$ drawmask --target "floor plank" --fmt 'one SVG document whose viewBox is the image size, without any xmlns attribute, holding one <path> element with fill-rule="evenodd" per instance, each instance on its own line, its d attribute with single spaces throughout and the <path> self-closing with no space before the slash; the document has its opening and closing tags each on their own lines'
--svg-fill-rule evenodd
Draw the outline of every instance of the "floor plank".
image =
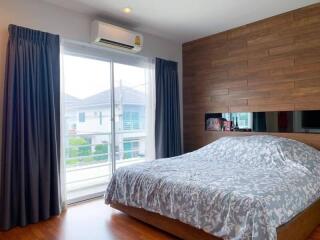
<svg viewBox="0 0 320 240">
<path fill-rule="evenodd" d="M 6 232 L 0 232 L 0 240 L 87 240 L 91 239 L 98 240 L 172 240 L 176 239 L 176 238 L 159 230 L 147 225 L 105 205 L 104 206 L 103 200 L 99 199 L 90 202 L 84 203 L 70 207 L 62 215 L 40 223 L 27 226 L 23 228 L 18 227 Z M 320 225 L 310 237 L 309 240 L 320 240 Z"/>
</svg>

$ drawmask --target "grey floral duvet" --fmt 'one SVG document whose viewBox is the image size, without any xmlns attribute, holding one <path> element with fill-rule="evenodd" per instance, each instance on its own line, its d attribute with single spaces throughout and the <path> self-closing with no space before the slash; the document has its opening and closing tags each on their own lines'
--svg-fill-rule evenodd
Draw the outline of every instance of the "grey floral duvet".
<svg viewBox="0 0 320 240">
<path fill-rule="evenodd" d="M 287 222 L 314 202 L 320 197 L 320 152 L 302 143 L 288 139 L 269 136 L 252 136 L 248 137 L 224 137 L 196 151 L 173 158 L 155 160 L 118 169 L 114 174 L 106 190 L 105 199 L 106 204 L 119 203 L 134 207 L 142 208 L 183 222 L 225 239 L 276 239 L 276 228 Z"/>
</svg>

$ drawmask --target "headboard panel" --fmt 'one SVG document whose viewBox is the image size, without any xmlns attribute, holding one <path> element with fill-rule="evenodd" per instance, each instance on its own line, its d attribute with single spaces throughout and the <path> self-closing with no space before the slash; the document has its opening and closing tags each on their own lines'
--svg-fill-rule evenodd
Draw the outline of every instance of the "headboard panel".
<svg viewBox="0 0 320 240">
<path fill-rule="evenodd" d="M 190 151 L 202 146 L 221 136 L 228 134 L 255 134 L 253 133 L 221 133 L 205 132 L 204 115 L 208 112 L 250 112 L 273 111 L 316 110 L 320 110 L 320 3 L 312 5 L 224 32 L 183 44 L 183 113 L 185 151 Z M 296 139 L 316 147 L 320 149 L 320 135 L 306 134 L 271 134 Z"/>
<path fill-rule="evenodd" d="M 194 141 L 195 138 L 189 139 L 185 139 L 185 146 L 187 146 L 187 149 L 193 150 L 197 149 L 214 141 L 222 137 L 229 136 L 240 136 L 261 135 L 270 135 L 274 136 L 283 137 L 296 140 L 302 142 L 315 148 L 319 150 L 320 150 L 320 134 L 300 133 L 266 133 L 244 132 L 225 132 L 205 131 L 203 137 L 197 138 L 202 140 L 198 141 Z"/>
</svg>

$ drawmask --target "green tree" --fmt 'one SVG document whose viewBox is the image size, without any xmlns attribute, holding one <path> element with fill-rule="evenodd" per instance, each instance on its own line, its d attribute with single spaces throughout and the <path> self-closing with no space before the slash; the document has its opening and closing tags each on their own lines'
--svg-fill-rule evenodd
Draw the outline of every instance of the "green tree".
<svg viewBox="0 0 320 240">
<path fill-rule="evenodd" d="M 86 158 L 82 158 L 80 159 L 76 157 L 79 157 L 88 156 L 92 154 L 91 147 L 89 141 L 84 138 L 80 137 L 71 137 L 73 138 L 69 138 L 69 148 L 66 154 L 70 158 L 67 162 L 66 161 L 67 165 L 71 165 L 80 164 L 81 162 L 85 162 L 92 161 L 92 158 L 90 157 Z"/>
<path fill-rule="evenodd" d="M 95 154 L 105 154 L 100 156 L 95 156 L 94 159 L 97 160 L 104 160 L 108 159 L 108 148 L 107 144 L 97 144 L 95 147 L 94 155 Z"/>
</svg>

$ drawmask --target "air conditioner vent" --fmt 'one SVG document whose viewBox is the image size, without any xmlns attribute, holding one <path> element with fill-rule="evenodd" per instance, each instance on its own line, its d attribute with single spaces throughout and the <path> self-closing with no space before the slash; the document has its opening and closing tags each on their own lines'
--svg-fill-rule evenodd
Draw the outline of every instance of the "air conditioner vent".
<svg viewBox="0 0 320 240">
<path fill-rule="evenodd" d="M 135 47 L 130 45 L 129 45 L 113 41 L 101 38 L 100 40 L 99 38 L 99 42 L 105 44 L 113 45 L 113 46 L 129 49 L 131 50 Z"/>
</svg>

